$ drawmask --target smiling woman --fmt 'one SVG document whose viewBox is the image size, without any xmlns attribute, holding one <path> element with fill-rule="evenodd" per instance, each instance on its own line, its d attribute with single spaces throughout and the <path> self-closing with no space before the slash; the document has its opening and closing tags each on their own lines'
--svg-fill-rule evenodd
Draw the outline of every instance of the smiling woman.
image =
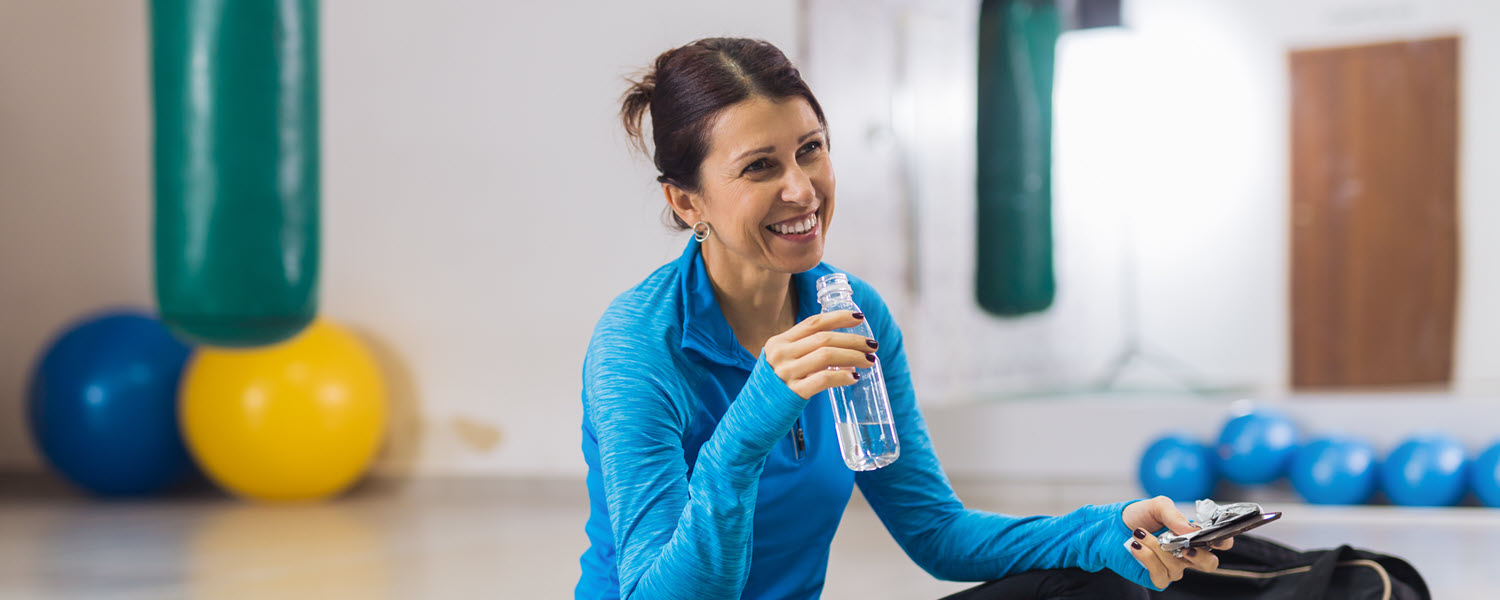
<svg viewBox="0 0 1500 600">
<path fill-rule="evenodd" d="M 649 112 L 658 180 L 676 227 L 695 233 L 681 256 L 614 300 L 597 324 L 584 362 L 583 439 L 591 506 L 577 598 L 817 598 L 822 590 L 832 539 L 855 483 L 909 557 L 939 579 L 995 581 L 965 593 L 965 598 L 1144 597 L 1144 586 L 1164 587 L 1188 568 L 1211 569 L 1218 563 L 1210 551 L 1180 559 L 1160 550 L 1150 532 L 1166 527 L 1181 534 L 1195 530 L 1167 499 L 1084 507 L 1064 516 L 1020 518 L 966 509 L 953 493 L 935 455 L 913 392 L 899 330 L 878 293 L 861 279 L 847 275 L 854 302 L 866 312 L 820 312 L 816 279 L 839 271 L 821 261 L 835 206 L 835 182 L 825 116 L 807 84 L 778 48 L 758 40 L 713 38 L 668 51 L 625 93 L 621 114 L 626 130 L 644 152 L 643 122 Z M 902 451 L 897 461 L 876 470 L 853 472 L 844 463 L 826 390 L 858 381 L 860 371 L 882 373 Z M 848 332 L 866 322 L 874 338 Z"/>
</svg>

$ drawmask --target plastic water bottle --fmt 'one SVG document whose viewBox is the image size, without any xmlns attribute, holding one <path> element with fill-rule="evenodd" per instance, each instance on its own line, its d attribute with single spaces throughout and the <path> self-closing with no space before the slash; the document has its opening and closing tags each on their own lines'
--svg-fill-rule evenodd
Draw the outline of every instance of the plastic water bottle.
<svg viewBox="0 0 1500 600">
<path fill-rule="evenodd" d="M 856 471 L 874 470 L 892 463 L 899 457 L 899 445 L 881 368 L 878 357 L 871 368 L 856 368 L 859 378 L 854 384 L 828 389 L 836 428 L 844 461 L 849 468 Z M 824 313 L 845 310 L 860 312 L 852 297 L 852 290 L 845 274 L 835 273 L 821 277 L 816 283 L 818 300 Z M 874 339 L 871 328 L 866 321 L 861 321 L 857 326 L 836 331 L 854 334 Z"/>
</svg>

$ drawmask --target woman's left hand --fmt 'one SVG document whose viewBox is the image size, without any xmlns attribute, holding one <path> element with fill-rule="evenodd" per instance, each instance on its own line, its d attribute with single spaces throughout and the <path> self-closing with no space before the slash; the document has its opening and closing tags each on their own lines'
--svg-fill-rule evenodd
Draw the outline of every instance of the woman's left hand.
<svg viewBox="0 0 1500 600">
<path fill-rule="evenodd" d="M 1184 534 L 1197 530 L 1167 497 L 1159 496 L 1149 500 L 1133 503 L 1123 510 L 1123 521 L 1133 532 L 1133 538 L 1126 541 L 1127 550 L 1149 571 L 1153 585 L 1163 589 L 1172 582 L 1181 579 L 1183 571 L 1190 568 L 1210 572 L 1218 567 L 1218 558 L 1212 552 L 1191 548 L 1185 550 L 1181 559 L 1162 549 L 1152 533 L 1164 527 L 1177 534 Z M 1234 541 L 1230 538 L 1213 544 L 1212 549 L 1226 550 L 1232 547 Z"/>
</svg>

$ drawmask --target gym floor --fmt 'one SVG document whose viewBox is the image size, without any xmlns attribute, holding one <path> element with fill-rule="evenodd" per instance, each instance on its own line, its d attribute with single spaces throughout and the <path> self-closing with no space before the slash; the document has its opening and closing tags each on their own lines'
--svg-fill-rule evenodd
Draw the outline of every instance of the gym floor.
<svg viewBox="0 0 1500 600">
<path fill-rule="evenodd" d="M 103 502 L 82 498 L 53 482 L 33 478 L 0 484 L 0 598 L 49 599 L 281 598 L 568 598 L 578 573 L 577 558 L 586 545 L 582 527 L 588 508 L 581 482 L 518 480 L 438 480 L 406 485 L 370 484 L 333 503 L 281 506 L 254 505 L 206 492 L 146 502 Z M 1294 505 L 1278 506 L 1288 517 L 1260 531 L 1276 541 L 1308 549 L 1348 544 L 1405 557 L 1425 575 L 1435 599 L 1493 598 L 1500 581 L 1493 559 L 1500 554 L 1500 511 L 1472 508 L 1413 510 L 1384 507 L 1329 508 Z M 906 599 L 938 598 L 969 584 L 936 581 L 909 562 L 856 493 L 834 543 L 825 598 Z M 1019 514 L 1056 514 L 1073 506 L 997 506 L 964 493 L 970 506 Z"/>
</svg>

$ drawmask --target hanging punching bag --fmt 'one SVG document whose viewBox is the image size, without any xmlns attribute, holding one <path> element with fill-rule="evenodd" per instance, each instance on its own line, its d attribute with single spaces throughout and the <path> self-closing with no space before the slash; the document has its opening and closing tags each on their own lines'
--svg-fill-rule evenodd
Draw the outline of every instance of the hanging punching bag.
<svg viewBox="0 0 1500 600">
<path fill-rule="evenodd" d="M 977 134 L 977 223 L 976 288 L 978 304 L 994 315 L 1011 316 L 1046 310 L 1055 296 L 1052 243 L 1051 186 L 1052 89 L 1055 48 L 1062 24 L 1054 0 L 983 0 L 980 17 Z"/>
<path fill-rule="evenodd" d="M 288 339 L 308 325 L 316 314 L 319 259 L 319 124 L 317 8 L 314 0 L 153 0 L 151 7 L 155 172 L 155 282 L 161 317 L 177 334 L 195 343 L 234 347 L 258 346 Z"/>
</svg>

